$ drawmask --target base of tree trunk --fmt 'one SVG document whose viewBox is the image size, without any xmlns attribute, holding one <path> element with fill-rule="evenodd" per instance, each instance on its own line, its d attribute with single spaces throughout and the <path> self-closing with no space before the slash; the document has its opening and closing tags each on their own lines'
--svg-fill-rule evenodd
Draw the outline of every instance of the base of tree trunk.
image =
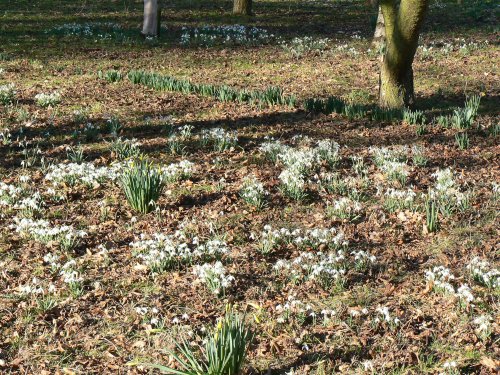
<svg viewBox="0 0 500 375">
<path fill-rule="evenodd" d="M 248 16 L 252 15 L 252 0 L 234 0 L 233 9 L 233 14 L 238 15 L 244 15 Z"/>
<path fill-rule="evenodd" d="M 383 63 L 380 74 L 379 85 L 379 106 L 383 108 L 398 109 L 406 107 L 412 107 L 415 101 L 413 75 L 413 70 L 411 66 L 401 77 L 399 77 L 392 73 L 387 65 Z"/>
<path fill-rule="evenodd" d="M 161 8 L 158 4 L 158 0 L 149 0 L 144 2 L 144 16 L 143 27 L 141 33 L 144 37 L 155 37 L 159 36 L 161 20 Z"/>
</svg>

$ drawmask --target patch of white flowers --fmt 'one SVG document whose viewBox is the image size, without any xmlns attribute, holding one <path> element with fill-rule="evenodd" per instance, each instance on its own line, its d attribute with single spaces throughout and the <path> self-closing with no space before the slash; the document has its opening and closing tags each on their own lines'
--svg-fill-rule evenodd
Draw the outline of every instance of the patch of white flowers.
<svg viewBox="0 0 500 375">
<path fill-rule="evenodd" d="M 483 41 L 467 41 L 463 38 L 455 38 L 454 40 L 448 41 L 440 40 L 436 41 L 432 41 L 423 45 L 419 47 L 420 52 L 424 58 L 433 55 L 447 55 L 453 52 L 458 52 L 465 55 L 475 50 L 489 47 L 489 43 L 487 40 Z"/>
<path fill-rule="evenodd" d="M 341 160 L 340 153 L 340 145 L 336 142 L 329 139 L 326 139 L 318 141 L 317 146 L 315 150 L 317 159 L 326 161 L 331 167 L 335 165 Z"/>
<path fill-rule="evenodd" d="M 243 200 L 249 204 L 254 206 L 260 209 L 265 205 L 265 197 L 270 193 L 265 190 L 264 186 L 255 176 L 251 176 L 244 179 L 240 191 L 240 195 Z"/>
<path fill-rule="evenodd" d="M 341 44 L 336 46 L 335 48 L 335 52 L 342 53 L 352 56 L 357 56 L 361 53 L 353 46 L 348 45 L 350 44 L 344 43 L 346 44 Z"/>
<path fill-rule="evenodd" d="M 497 268 L 493 268 L 489 262 L 478 257 L 474 257 L 467 266 L 467 268 L 470 273 L 475 281 L 489 288 L 495 289 L 500 287 L 500 272 Z"/>
<path fill-rule="evenodd" d="M 52 271 L 54 271 L 54 272 L 61 268 L 60 257 L 59 255 L 51 253 L 47 253 L 43 258 L 43 261 L 51 267 Z"/>
<path fill-rule="evenodd" d="M 16 96 L 16 92 L 14 83 L 10 83 L 5 85 L 0 85 L 0 104 L 6 105 L 12 103 Z"/>
<path fill-rule="evenodd" d="M 262 143 L 259 149 L 265 155 L 267 159 L 274 163 L 277 163 L 279 155 L 285 152 L 289 147 L 283 144 L 279 141 L 272 138 L 265 136 L 266 141 Z"/>
<path fill-rule="evenodd" d="M 406 163 L 402 162 L 394 161 L 386 161 L 379 167 L 390 181 L 398 181 L 401 185 L 405 185 L 408 178 L 410 172 L 409 167 Z"/>
<path fill-rule="evenodd" d="M 426 271 L 425 276 L 427 282 L 431 284 L 431 287 L 435 290 L 448 294 L 455 296 L 459 301 L 462 306 L 468 305 L 472 303 L 475 299 L 470 288 L 467 284 L 461 284 L 456 290 L 452 283 L 454 279 L 455 281 L 455 277 L 449 269 L 443 266 L 437 266 L 430 270 Z"/>
<path fill-rule="evenodd" d="M 93 38 L 105 40 L 123 34 L 123 30 L 120 24 L 109 22 L 88 22 L 84 23 L 67 23 L 51 28 L 45 32 L 67 36 L 92 37 Z"/>
<path fill-rule="evenodd" d="M 299 256 L 294 258 L 290 261 L 282 259 L 277 261 L 273 268 L 279 274 L 284 274 L 292 283 L 299 283 L 311 280 L 318 282 L 324 289 L 329 288 L 333 285 L 344 285 L 346 272 L 344 265 L 345 258 L 344 251 L 339 250 L 335 253 L 326 253 L 320 252 L 316 253 L 308 252 L 301 252 Z"/>
<path fill-rule="evenodd" d="M 109 180 L 113 181 L 118 178 L 121 165 L 117 164 L 110 167 L 97 167 L 92 163 L 85 162 L 81 163 L 74 163 L 62 164 L 64 163 L 49 166 L 45 179 L 52 182 L 55 187 L 63 183 L 72 186 L 80 183 L 91 187 Z"/>
<path fill-rule="evenodd" d="M 223 265 L 219 260 L 214 264 L 210 264 L 206 263 L 202 265 L 194 265 L 193 272 L 197 277 L 200 282 L 206 285 L 211 292 L 216 295 L 224 295 L 226 290 L 232 285 L 235 279 L 232 275 L 226 273 L 225 267 Z"/>
<path fill-rule="evenodd" d="M 375 147 L 373 146 L 369 148 L 369 152 L 372 154 L 373 160 L 376 166 L 380 168 L 387 162 L 391 161 L 398 162 L 404 162 L 407 160 L 407 156 L 410 150 L 408 146 L 394 146 L 393 148 L 383 147 Z"/>
<path fill-rule="evenodd" d="M 190 178 L 192 176 L 194 169 L 194 165 L 191 161 L 183 160 L 177 163 L 173 163 L 167 166 L 161 168 L 162 178 L 168 183 L 176 182 L 181 180 Z"/>
<path fill-rule="evenodd" d="M 392 327 L 397 326 L 401 323 L 398 317 L 394 317 L 390 315 L 389 309 L 388 307 L 384 307 L 380 306 L 376 308 L 376 312 L 377 312 L 379 316 L 375 318 L 374 322 L 377 323 L 384 322 L 388 324 L 388 325 Z"/>
<path fill-rule="evenodd" d="M 53 107 L 61 102 L 61 94 L 58 92 L 53 92 L 51 93 L 40 93 L 35 96 L 35 100 L 39 106 L 44 107 Z"/>
<path fill-rule="evenodd" d="M 315 323 L 318 318 L 322 316 L 324 324 L 328 323 L 336 314 L 335 310 L 327 309 L 322 309 L 321 311 L 310 304 L 307 304 L 298 299 L 293 294 L 289 294 L 286 300 L 283 304 L 279 304 L 275 306 L 275 311 L 278 316 L 276 320 L 278 323 L 283 324 L 289 322 L 293 319 L 297 320 L 302 325 L 309 317 Z"/>
<path fill-rule="evenodd" d="M 217 44 L 230 45 L 258 45 L 268 43 L 273 37 L 273 35 L 268 33 L 265 29 L 254 27 L 249 27 L 242 25 L 225 25 L 221 26 L 205 26 L 197 28 L 193 28 L 183 27 L 181 36 L 180 45 L 212 46 Z"/>
<path fill-rule="evenodd" d="M 79 283 L 83 281 L 83 279 L 80 274 L 75 268 L 76 268 L 76 264 L 75 260 L 71 260 L 67 262 L 61 267 L 60 276 L 61 276 L 63 281 L 67 284 Z"/>
<path fill-rule="evenodd" d="M 52 293 L 56 290 L 55 286 L 51 282 L 45 289 L 42 282 L 38 278 L 34 277 L 29 284 L 21 285 L 18 288 L 18 290 L 19 294 L 24 295 L 43 295 L 47 293 Z"/>
<path fill-rule="evenodd" d="M 493 323 L 492 325 L 493 318 L 489 315 L 482 315 L 472 320 L 473 323 L 476 327 L 475 332 L 480 339 L 484 340 L 488 340 L 491 335 L 493 331 Z"/>
<path fill-rule="evenodd" d="M 327 207 L 328 213 L 340 219 L 345 220 L 353 220 L 359 217 L 362 211 L 362 205 L 358 202 L 351 199 L 347 197 L 343 197 L 333 202 Z"/>
<path fill-rule="evenodd" d="M 306 197 L 306 181 L 303 175 L 299 170 L 295 169 L 285 169 L 280 173 L 279 178 L 281 182 L 281 186 L 280 188 L 283 194 L 295 200 L 300 200 Z"/>
<path fill-rule="evenodd" d="M 454 294 L 455 290 L 453 286 L 450 282 L 456 278 L 454 276 L 449 269 L 443 266 L 437 266 L 430 270 L 426 271 L 425 276 L 426 280 L 432 284 L 433 289 L 441 291 L 448 294 Z"/>
<path fill-rule="evenodd" d="M 281 45 L 284 50 L 289 53 L 294 57 L 299 58 L 309 53 L 320 54 L 326 50 L 330 42 L 329 38 L 317 38 L 306 36 L 302 37 L 296 37 L 289 42 L 282 42 Z"/>
<path fill-rule="evenodd" d="M 203 146 L 210 145 L 217 151 L 221 152 L 232 148 L 237 145 L 238 138 L 238 134 L 236 130 L 232 131 L 228 131 L 222 128 L 214 128 L 210 129 L 205 129 L 201 132 L 200 139 Z"/>
<path fill-rule="evenodd" d="M 20 211 L 23 216 L 31 217 L 36 214 L 41 212 L 44 204 L 41 194 L 38 192 L 34 192 L 31 196 L 21 199 L 14 204 L 13 208 Z"/>
<path fill-rule="evenodd" d="M 397 210 L 404 210 L 408 209 L 411 210 L 414 206 L 414 202 L 416 194 L 411 187 L 406 190 L 399 190 L 392 188 L 388 188 L 383 195 L 384 197 L 384 206 L 388 211 L 393 212 Z"/>
<path fill-rule="evenodd" d="M 492 194 L 494 199 L 499 199 L 500 197 L 500 184 L 493 182 L 492 185 Z"/>
<path fill-rule="evenodd" d="M 375 263 L 376 258 L 365 251 L 354 251 L 349 254 L 343 249 L 340 249 L 335 252 L 326 253 L 321 251 L 316 253 L 310 252 L 302 252 L 296 257 L 290 260 L 286 260 L 282 259 L 277 261 L 273 268 L 277 272 L 286 276 L 292 283 L 298 283 L 308 281 L 313 281 L 317 282 L 323 287 L 327 289 L 333 285 L 342 286 L 345 284 L 347 271 L 351 268 L 361 271 L 366 270 Z"/>
<path fill-rule="evenodd" d="M 431 198 L 436 199 L 440 210 L 443 214 L 448 215 L 457 210 L 468 208 L 470 198 L 468 194 L 461 192 L 455 180 L 453 171 L 449 168 L 442 170 L 438 170 L 431 176 L 435 178 L 436 182 L 429 192 Z"/>
<path fill-rule="evenodd" d="M 327 162 L 330 166 L 334 166 L 340 159 L 340 146 L 335 141 L 326 139 L 318 142 L 315 148 L 308 147 L 302 148 L 294 148 L 283 145 L 279 142 L 271 139 L 261 145 L 260 150 L 265 153 L 267 158 L 276 163 L 280 163 L 286 168 L 280 173 L 279 178 L 281 182 L 281 191 L 286 195 L 293 199 L 298 200 L 303 199 L 306 195 L 307 176 L 313 170 L 317 168 L 322 161 Z M 308 145 L 310 139 L 306 137 L 297 137 L 296 139 L 302 143 Z"/>
<path fill-rule="evenodd" d="M 287 228 L 273 229 L 271 225 L 265 225 L 262 232 L 259 237 L 259 248 L 264 253 L 269 253 L 279 246 L 287 244 L 293 244 L 298 247 L 304 249 L 310 248 L 313 249 L 317 249 L 322 246 L 332 249 L 340 249 L 348 246 L 348 242 L 345 238 L 344 232 L 333 227 L 328 229 L 321 228 L 309 229 L 305 230 L 297 229 L 291 230 Z M 254 239 L 256 236 L 252 234 Z"/>
<path fill-rule="evenodd" d="M 63 282 L 67 284 L 72 294 L 76 296 L 80 295 L 83 291 L 82 283 L 84 280 L 81 274 L 77 269 L 77 265 L 75 260 L 71 260 L 62 265 L 59 274 Z"/>
<path fill-rule="evenodd" d="M 63 250 L 70 250 L 79 244 L 82 238 L 86 237 L 87 233 L 81 230 L 77 230 L 70 226 L 65 225 L 61 226 L 53 226 L 46 220 L 35 220 L 27 218 L 14 218 L 15 224 L 11 225 L 11 228 L 20 233 L 42 243 L 46 244 L 52 241 L 57 241 Z"/>
<path fill-rule="evenodd" d="M 158 233 L 148 236 L 141 234 L 140 240 L 131 243 L 130 245 L 134 250 L 134 255 L 142 261 L 144 265 L 151 269 L 153 273 L 161 272 L 194 261 L 207 261 L 213 259 L 219 259 L 230 251 L 224 241 L 213 239 L 208 241 L 200 245 L 197 237 L 193 238 L 189 244 L 186 237 L 180 230 L 172 235 Z"/>
<path fill-rule="evenodd" d="M 17 186 L 0 182 L 0 207 L 9 208 L 19 210 L 22 216 L 31 217 L 38 213 L 40 213 L 44 204 L 41 194 L 37 191 L 31 193 L 22 187 Z M 5 216 L 5 210 L 2 210 L 0 217 Z M 23 181 L 24 176 L 20 179 L 22 183 L 26 183 Z"/>
<path fill-rule="evenodd" d="M 11 206 L 15 205 L 18 200 L 21 196 L 23 189 L 14 185 L 4 183 L 0 181 L 0 207 L 5 206 Z"/>
<path fill-rule="evenodd" d="M 4 145 L 8 145 L 12 143 L 12 135 L 9 129 L 7 128 L 2 128 L 4 129 L 0 129 L 0 143 Z M 0 101 L 1 103 L 1 99 Z"/>
</svg>

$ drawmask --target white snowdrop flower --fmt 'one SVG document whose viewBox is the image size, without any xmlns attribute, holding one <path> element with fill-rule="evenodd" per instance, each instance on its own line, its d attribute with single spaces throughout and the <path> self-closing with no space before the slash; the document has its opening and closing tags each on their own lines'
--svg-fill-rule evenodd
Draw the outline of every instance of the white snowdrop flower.
<svg viewBox="0 0 500 375">
<path fill-rule="evenodd" d="M 172 324 L 179 324 L 180 322 L 179 318 L 176 317 L 172 319 Z"/>
<path fill-rule="evenodd" d="M 369 360 L 367 360 L 363 362 L 363 367 L 365 371 L 373 371 L 374 369 L 373 362 Z"/>
<path fill-rule="evenodd" d="M 182 315 L 182 319 L 185 320 L 189 320 L 190 317 L 189 316 L 187 313 L 185 313 Z"/>
<path fill-rule="evenodd" d="M 48 94 L 44 93 L 40 93 L 35 96 L 35 99 L 38 105 L 45 107 L 53 106 L 57 104 L 61 101 L 61 94 L 58 92 L 53 92 Z"/>
<path fill-rule="evenodd" d="M 491 321 L 493 320 L 491 316 L 487 315 L 481 315 L 473 320 L 473 323 L 477 326 L 477 330 L 479 333 L 488 332 L 491 330 Z"/>
<path fill-rule="evenodd" d="M 151 325 L 155 326 L 155 324 L 156 326 L 159 322 L 158 318 L 152 318 L 150 321 Z"/>
<path fill-rule="evenodd" d="M 446 368 L 455 368 L 457 367 L 457 363 L 454 361 L 448 361 L 444 363 L 443 367 Z"/>
<path fill-rule="evenodd" d="M 482 260 L 478 257 L 476 257 L 471 260 L 467 266 L 467 268 L 474 279 L 476 281 L 481 284 L 490 288 L 495 289 L 500 287 L 500 272 L 497 268 L 493 268 L 488 261 Z"/>
<path fill-rule="evenodd" d="M 135 310 L 137 314 L 142 315 L 143 315 L 147 314 L 148 310 L 148 308 L 146 307 L 136 307 Z"/>
<path fill-rule="evenodd" d="M 464 300 L 469 303 L 474 301 L 474 297 L 471 291 L 471 290 L 467 284 L 462 284 L 457 290 L 456 295 L 460 300 Z"/>
<path fill-rule="evenodd" d="M 19 177 L 19 181 L 23 183 L 26 183 L 30 181 L 31 179 L 32 178 L 28 175 L 22 175 Z"/>
<path fill-rule="evenodd" d="M 227 275 L 224 267 L 220 261 L 217 261 L 214 265 L 206 263 L 200 266 L 195 264 L 193 272 L 198 278 L 202 283 L 206 284 L 213 294 L 218 295 L 226 289 L 230 287 L 235 279 L 232 275 Z"/>
<path fill-rule="evenodd" d="M 0 85 L 0 103 L 4 104 L 8 104 L 13 102 L 15 98 L 17 93 L 15 89 L 15 85 L 12 83 L 11 83 L 4 85 Z"/>
</svg>

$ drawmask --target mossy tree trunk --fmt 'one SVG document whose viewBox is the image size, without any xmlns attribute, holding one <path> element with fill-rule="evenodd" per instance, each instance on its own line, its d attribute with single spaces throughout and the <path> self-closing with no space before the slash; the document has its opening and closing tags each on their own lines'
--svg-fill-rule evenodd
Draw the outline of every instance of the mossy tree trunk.
<svg viewBox="0 0 500 375">
<path fill-rule="evenodd" d="M 233 9 L 233 14 L 244 15 L 251 15 L 252 11 L 252 0 L 234 0 Z"/>
<path fill-rule="evenodd" d="M 145 36 L 158 36 L 160 30 L 161 12 L 159 7 L 158 0 L 144 0 L 144 14 L 142 34 Z"/>
<path fill-rule="evenodd" d="M 401 0 L 398 8 L 397 4 L 397 0 L 380 0 L 380 6 L 384 17 L 386 38 L 386 51 L 383 60 L 380 75 L 380 85 L 379 100 L 380 106 L 388 108 L 401 108 L 405 106 L 411 106 L 414 102 L 414 96 L 413 73 L 412 65 L 414 57 L 418 44 L 419 33 L 421 28 L 428 5 L 430 0 Z"/>
</svg>

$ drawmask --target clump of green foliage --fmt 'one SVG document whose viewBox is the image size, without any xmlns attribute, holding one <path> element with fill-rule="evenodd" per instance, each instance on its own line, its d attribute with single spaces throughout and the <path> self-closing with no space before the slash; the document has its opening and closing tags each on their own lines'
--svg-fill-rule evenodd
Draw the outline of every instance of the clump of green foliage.
<svg viewBox="0 0 500 375">
<path fill-rule="evenodd" d="M 253 336 L 250 330 L 245 323 L 242 317 L 230 310 L 226 315 L 211 331 L 205 341 L 205 347 L 200 349 L 199 351 L 195 349 L 185 340 L 176 343 L 178 353 L 170 352 L 179 369 L 175 369 L 171 367 L 155 364 L 149 365 L 163 372 L 168 374 L 187 375 L 202 374 L 225 375 L 236 375 L 241 373 L 245 360 L 247 351 Z"/>
<path fill-rule="evenodd" d="M 251 91 L 243 89 L 239 89 L 225 85 L 215 86 L 217 85 L 199 84 L 192 83 L 188 80 L 180 79 L 171 76 L 137 70 L 131 70 L 127 75 L 128 79 L 134 84 L 141 84 L 154 89 L 162 91 L 170 91 L 181 92 L 187 94 L 197 94 L 212 97 L 222 102 L 235 102 L 255 104 L 272 106 L 275 105 L 284 105 L 292 107 L 296 105 L 296 98 L 293 96 L 288 96 L 284 94 L 282 89 L 278 87 L 272 86 L 262 91 Z"/>
<path fill-rule="evenodd" d="M 164 187 L 164 183 L 161 171 L 147 160 L 143 159 L 130 163 L 124 172 L 121 180 L 121 184 L 127 200 L 131 207 L 135 210 L 141 213 L 147 213 L 153 210 Z"/>
<path fill-rule="evenodd" d="M 114 70 L 109 70 L 104 72 L 100 70 L 98 72 L 98 76 L 100 79 L 104 79 L 109 82 L 118 82 L 122 80 L 124 76 L 120 71 L 116 70 L 112 69 Z"/>
</svg>

